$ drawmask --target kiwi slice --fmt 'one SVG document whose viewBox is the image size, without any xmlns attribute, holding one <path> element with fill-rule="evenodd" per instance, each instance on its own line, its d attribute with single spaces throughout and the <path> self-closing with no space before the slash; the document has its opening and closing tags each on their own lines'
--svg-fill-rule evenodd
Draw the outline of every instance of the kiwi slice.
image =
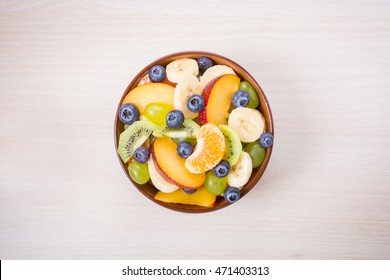
<svg viewBox="0 0 390 280">
<path fill-rule="evenodd" d="M 237 162 L 240 156 L 240 154 L 242 150 L 242 146 L 239 135 L 229 126 L 227 125 L 219 125 L 219 128 L 225 137 L 226 151 L 225 159 L 228 161 L 231 166 L 234 166 Z"/>
<path fill-rule="evenodd" d="M 166 125 L 156 128 L 153 133 L 153 136 L 158 137 L 169 136 L 167 137 L 174 138 L 195 138 L 199 131 L 200 127 L 196 122 L 190 119 L 184 119 L 184 121 L 182 127 L 175 129 L 170 128 Z"/>
<path fill-rule="evenodd" d="M 141 121 L 137 121 L 132 124 L 125 130 L 120 134 L 119 139 L 119 143 L 117 151 L 124 163 L 126 163 L 134 153 L 135 149 L 142 145 L 148 138 L 152 133 L 156 126 L 151 122 L 147 120 L 143 120 Z"/>
</svg>

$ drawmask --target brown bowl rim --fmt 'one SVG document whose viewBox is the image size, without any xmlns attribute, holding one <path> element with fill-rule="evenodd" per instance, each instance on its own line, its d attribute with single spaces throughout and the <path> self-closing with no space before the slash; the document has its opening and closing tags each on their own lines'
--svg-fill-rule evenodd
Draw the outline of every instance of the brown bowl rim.
<svg viewBox="0 0 390 280">
<path fill-rule="evenodd" d="M 269 132 L 275 137 L 274 125 L 272 112 L 267 98 L 261 87 L 251 74 L 243 67 L 231 59 L 215 53 L 204 51 L 195 51 L 185 51 L 172 53 L 159 58 L 150 63 L 141 70 L 131 81 L 122 95 L 116 111 L 114 123 L 114 138 L 115 152 L 123 170 L 130 182 L 146 197 L 153 202 L 165 208 L 175 211 L 185 213 L 190 213 L 194 214 L 199 213 L 206 213 L 216 211 L 229 206 L 233 204 L 227 202 L 211 207 L 206 207 L 169 203 L 162 202 L 157 200 L 152 197 L 144 190 L 142 186 L 134 182 L 129 175 L 126 165 L 121 159 L 117 151 L 119 138 L 117 129 L 118 125 L 118 113 L 124 99 L 128 92 L 137 86 L 137 82 L 141 79 L 150 68 L 160 62 L 173 57 L 182 56 L 190 57 L 195 56 L 207 56 L 215 60 L 214 58 L 226 61 L 228 66 L 233 68 L 233 70 L 239 69 L 247 75 L 252 81 L 251 83 L 259 95 L 261 95 L 265 102 L 265 107 L 267 108 L 267 112 L 261 112 L 264 113 L 268 113 L 270 126 L 267 130 Z M 260 180 L 268 165 L 272 154 L 273 146 L 272 146 L 266 150 L 266 156 L 258 171 L 252 179 L 243 187 L 240 200 L 234 204 L 239 203 L 244 196 L 251 191 Z M 191 207 L 191 210 L 186 208 Z"/>
</svg>

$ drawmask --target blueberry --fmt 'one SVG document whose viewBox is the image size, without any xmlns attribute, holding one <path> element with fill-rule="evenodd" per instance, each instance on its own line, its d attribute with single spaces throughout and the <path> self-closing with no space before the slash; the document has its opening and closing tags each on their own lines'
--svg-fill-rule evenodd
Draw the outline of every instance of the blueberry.
<svg viewBox="0 0 390 280">
<path fill-rule="evenodd" d="M 149 151 L 146 147 L 141 146 L 137 148 L 136 148 L 134 152 L 134 158 L 138 163 L 142 163 L 143 164 L 147 162 L 150 156 L 150 152 Z"/>
<path fill-rule="evenodd" d="M 190 111 L 195 113 L 199 112 L 203 110 L 205 106 L 205 104 L 204 100 L 202 96 L 198 94 L 195 94 L 190 97 L 187 102 L 187 107 Z"/>
<path fill-rule="evenodd" d="M 227 187 L 223 194 L 225 200 L 230 203 L 233 203 L 240 199 L 240 190 L 236 187 Z"/>
<path fill-rule="evenodd" d="M 192 194 L 196 192 L 197 189 L 183 188 L 183 191 L 188 194 Z"/>
<path fill-rule="evenodd" d="M 210 58 L 206 57 L 201 57 L 197 59 L 197 63 L 198 65 L 200 74 L 202 74 L 209 68 L 213 66 L 213 62 Z"/>
<path fill-rule="evenodd" d="M 124 123 L 129 125 L 133 123 L 139 118 L 140 114 L 139 110 L 138 110 L 137 106 L 131 103 L 127 103 L 123 105 L 122 105 L 119 111 L 119 117 L 120 121 Z"/>
<path fill-rule="evenodd" d="M 185 159 L 189 157 L 193 152 L 194 150 L 193 146 L 189 143 L 184 141 L 185 142 L 181 142 L 177 147 L 177 153 L 180 157 Z"/>
<path fill-rule="evenodd" d="M 166 117 L 166 123 L 169 128 L 175 128 L 173 129 L 179 128 L 181 127 L 184 121 L 184 114 L 179 110 L 173 110 L 169 112 Z"/>
<path fill-rule="evenodd" d="M 268 132 L 263 132 L 265 133 L 262 133 L 259 139 L 259 143 L 261 147 L 267 148 L 271 147 L 273 144 L 273 136 L 272 134 Z"/>
<path fill-rule="evenodd" d="M 153 82 L 162 82 L 166 77 L 166 71 L 164 67 L 160 65 L 154 65 L 149 71 L 148 76 L 149 74 L 149 79 Z"/>
<path fill-rule="evenodd" d="M 228 175 L 228 174 L 230 170 L 230 166 L 229 162 L 225 160 L 221 160 L 213 169 L 213 172 L 217 177 L 222 178 Z"/>
<path fill-rule="evenodd" d="M 238 90 L 233 94 L 232 101 L 233 106 L 237 108 L 238 107 L 244 107 L 248 106 L 250 100 L 250 96 L 249 96 L 248 92 L 242 90 Z"/>
</svg>

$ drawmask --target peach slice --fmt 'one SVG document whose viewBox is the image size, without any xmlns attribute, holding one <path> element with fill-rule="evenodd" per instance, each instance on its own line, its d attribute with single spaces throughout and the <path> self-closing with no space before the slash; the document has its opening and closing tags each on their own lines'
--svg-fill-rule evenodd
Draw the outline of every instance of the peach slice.
<svg viewBox="0 0 390 280">
<path fill-rule="evenodd" d="M 185 188 L 189 188 L 194 189 L 198 188 L 202 186 L 206 178 L 206 174 L 204 173 L 195 174 L 188 171 L 185 167 L 185 159 L 181 158 L 177 153 L 177 145 L 171 138 L 167 137 L 161 137 L 154 140 L 152 151 L 152 156 L 154 161 L 156 165 L 156 168 L 159 172 L 166 180 L 175 184 L 180 187 Z"/>
<path fill-rule="evenodd" d="M 170 203 L 175 203 L 195 205 L 206 207 L 212 207 L 216 200 L 216 196 L 209 193 L 204 187 L 200 187 L 195 193 L 191 194 L 187 194 L 181 189 L 176 190 L 175 192 L 169 193 L 164 193 L 160 191 L 155 195 L 155 199 L 163 202 Z"/>
<path fill-rule="evenodd" d="M 218 125 L 223 124 L 227 124 L 227 119 L 229 115 L 229 109 L 231 105 L 231 100 L 234 93 L 238 90 L 240 81 L 239 77 L 233 74 L 228 74 L 221 77 L 215 79 L 210 82 L 204 89 L 202 95 L 205 100 L 206 105 L 204 110 L 199 113 L 199 119 L 202 124 L 208 123 L 212 123 Z"/>
<path fill-rule="evenodd" d="M 219 76 L 208 83 L 204 88 L 202 92 L 202 96 L 204 100 L 205 104 L 205 108 L 201 111 L 199 112 L 198 117 L 199 121 L 202 125 L 207 123 L 207 108 L 208 100 L 212 91 L 213 88 L 216 83 L 220 78 Z"/>
<path fill-rule="evenodd" d="M 142 114 L 146 105 L 150 103 L 164 103 L 174 107 L 173 103 L 174 89 L 175 88 L 170 85 L 163 83 L 148 83 L 137 87 L 130 91 L 123 100 L 122 104 L 129 103 L 134 103 L 138 108 Z"/>
</svg>

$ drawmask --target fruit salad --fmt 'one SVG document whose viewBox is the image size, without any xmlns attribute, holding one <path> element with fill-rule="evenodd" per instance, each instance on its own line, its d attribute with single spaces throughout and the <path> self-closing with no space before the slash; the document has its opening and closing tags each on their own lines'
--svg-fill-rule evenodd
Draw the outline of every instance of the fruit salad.
<svg viewBox="0 0 390 280">
<path fill-rule="evenodd" d="M 213 60 L 206 56 L 195 59 L 190 57 L 173 60 L 166 65 L 153 65 L 136 87 L 127 93 L 118 111 L 118 117 L 125 127 L 119 138 L 117 152 L 127 167 L 131 180 L 140 185 L 150 183 L 157 189 L 154 199 L 167 203 L 191 204 L 206 207 L 214 207 L 216 199 L 225 199 L 229 204 L 240 200 L 242 189 L 248 182 L 254 170 L 262 165 L 268 148 L 273 145 L 273 136 L 267 129 L 260 107 L 259 97 L 253 85 L 239 77 L 232 68 L 227 65 L 215 64 Z"/>
</svg>

